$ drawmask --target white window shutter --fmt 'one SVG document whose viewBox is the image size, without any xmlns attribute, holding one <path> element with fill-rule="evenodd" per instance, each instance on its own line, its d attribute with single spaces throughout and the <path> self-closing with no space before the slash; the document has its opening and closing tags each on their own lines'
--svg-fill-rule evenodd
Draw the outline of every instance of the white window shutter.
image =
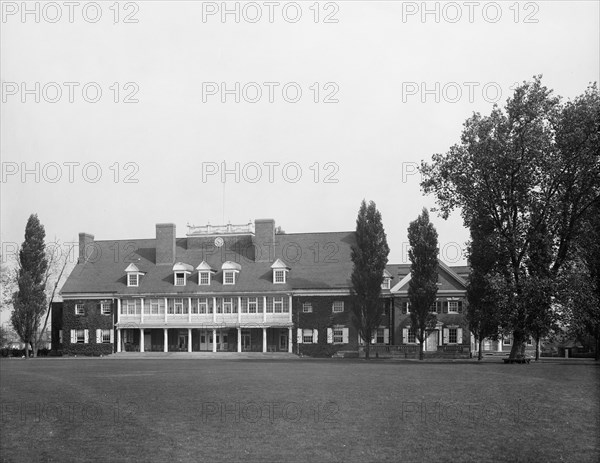
<svg viewBox="0 0 600 463">
<path fill-rule="evenodd" d="M 313 343 L 318 343 L 318 329 L 313 329 Z"/>
<path fill-rule="evenodd" d="M 114 330 L 111 329 L 110 332 L 110 343 L 113 344 L 114 344 Z"/>
<path fill-rule="evenodd" d="M 327 328 L 327 342 L 328 344 L 332 344 L 333 342 L 333 332 L 332 328 Z"/>
<path fill-rule="evenodd" d="M 359 332 L 358 334 L 358 344 L 360 345 L 364 345 L 364 341 L 361 335 L 360 334 Z"/>
<path fill-rule="evenodd" d="M 300 344 L 303 342 L 303 336 L 302 329 L 298 328 L 297 331 L 297 343 Z"/>
<path fill-rule="evenodd" d="M 59 331 L 59 343 L 61 343 L 62 345 L 63 339 L 63 331 L 61 328 Z"/>
<path fill-rule="evenodd" d="M 384 330 L 384 344 L 389 344 L 389 330 L 390 329 L 386 328 Z"/>
<path fill-rule="evenodd" d="M 407 344 L 408 342 L 408 330 L 407 328 L 403 328 L 402 331 L 402 339 L 403 344 Z"/>
<path fill-rule="evenodd" d="M 102 343 L 102 333 L 100 329 L 96 329 L 96 343 L 98 344 Z"/>
<path fill-rule="evenodd" d="M 349 329 L 347 328 L 343 328 L 343 343 L 347 344 L 349 341 Z"/>
<path fill-rule="evenodd" d="M 449 329 L 447 328 L 443 328 L 443 345 L 448 344 L 449 340 Z"/>
<path fill-rule="evenodd" d="M 371 344 L 376 344 L 377 338 L 376 340 L 377 336 L 377 331 L 375 328 L 373 335 L 371 339 Z"/>
<path fill-rule="evenodd" d="M 76 331 L 72 329 L 71 331 L 70 329 L 70 341 L 72 344 L 77 342 L 76 335 Z"/>
<path fill-rule="evenodd" d="M 84 331 L 84 342 L 85 344 L 89 343 L 89 331 L 90 330 L 86 329 Z"/>
<path fill-rule="evenodd" d="M 458 344 L 462 344 L 462 328 L 458 328 L 457 331 L 457 342 Z"/>
</svg>

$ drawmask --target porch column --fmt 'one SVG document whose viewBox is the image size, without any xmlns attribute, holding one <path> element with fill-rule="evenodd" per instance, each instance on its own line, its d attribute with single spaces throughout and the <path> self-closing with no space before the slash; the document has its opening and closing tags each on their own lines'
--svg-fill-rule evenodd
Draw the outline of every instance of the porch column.
<svg viewBox="0 0 600 463">
<path fill-rule="evenodd" d="M 241 328 L 237 328 L 237 351 L 238 353 L 242 351 L 241 334 Z"/>
<path fill-rule="evenodd" d="M 144 328 L 140 328 L 139 330 L 140 334 L 140 351 L 141 353 L 145 352 L 144 339 Z"/>
<path fill-rule="evenodd" d="M 263 344 L 262 349 L 263 353 L 266 353 L 267 351 L 267 329 L 263 327 L 262 332 L 263 336 L 262 343 Z"/>
<path fill-rule="evenodd" d="M 119 323 L 119 321 L 121 310 L 121 299 L 119 298 L 117 298 L 117 309 L 116 322 Z"/>
<path fill-rule="evenodd" d="M 144 321 L 144 298 L 141 298 L 141 309 L 140 318 L 142 324 Z"/>
<path fill-rule="evenodd" d="M 164 298 L 165 307 L 164 308 L 164 318 L 165 324 L 167 321 L 168 303 L 168 299 L 166 298 Z"/>
<path fill-rule="evenodd" d="M 263 296 L 263 323 L 266 322 L 267 298 L 266 296 Z"/>
<path fill-rule="evenodd" d="M 212 348 L 212 352 L 216 353 L 217 352 L 216 337 L 216 329 L 213 329 L 212 331 L 213 339 Z M 213 313 L 214 315 L 214 310 Z"/>
<path fill-rule="evenodd" d="M 241 301 L 241 296 L 238 296 L 238 301 L 237 308 L 238 314 L 237 312 L 238 318 L 238 323 L 241 323 L 241 306 L 242 308 Z M 239 337 L 238 338 L 239 340 Z"/>
<path fill-rule="evenodd" d="M 191 322 L 192 304 L 192 299 L 190 296 L 188 299 L 188 322 Z M 190 341 L 191 339 L 191 332 L 190 334 Z"/>
<path fill-rule="evenodd" d="M 191 353 L 192 351 L 192 329 L 190 328 L 188 328 L 188 352 Z"/>
<path fill-rule="evenodd" d="M 293 329 L 291 327 L 289 328 L 288 329 L 288 352 L 290 353 L 294 352 L 292 350 L 293 345 L 292 338 Z"/>
<path fill-rule="evenodd" d="M 168 352 L 168 329 L 166 328 L 163 329 L 164 333 L 164 347 L 163 351 L 166 352 Z"/>
<path fill-rule="evenodd" d="M 216 319 L 217 303 L 216 300 L 217 300 L 216 297 L 213 297 L 213 308 L 212 315 L 213 323 L 217 322 L 216 321 Z M 213 340 L 215 339 L 213 336 Z"/>
<path fill-rule="evenodd" d="M 289 302 L 288 306 L 289 310 L 289 320 L 291 323 L 293 319 L 292 316 L 292 296 L 290 293 L 289 298 Z"/>
<path fill-rule="evenodd" d="M 121 329 L 119 328 L 117 328 L 117 353 L 120 353 L 121 351 L 122 346 L 121 345 Z"/>
</svg>

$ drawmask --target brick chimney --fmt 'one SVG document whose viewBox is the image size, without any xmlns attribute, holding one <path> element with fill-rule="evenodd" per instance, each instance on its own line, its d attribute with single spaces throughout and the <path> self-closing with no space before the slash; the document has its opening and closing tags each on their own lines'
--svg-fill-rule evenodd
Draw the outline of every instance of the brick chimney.
<svg viewBox="0 0 600 463">
<path fill-rule="evenodd" d="M 255 219 L 255 233 L 254 237 L 255 255 L 256 262 L 270 262 L 274 256 L 273 244 L 275 241 L 275 223 L 274 219 Z"/>
<path fill-rule="evenodd" d="M 176 228 L 175 224 L 169 223 L 162 223 L 160 224 L 156 224 L 156 264 L 173 264 L 175 260 L 176 234 Z"/>
<path fill-rule="evenodd" d="M 90 257 L 94 254 L 94 250 L 93 246 L 94 240 L 94 235 L 86 233 L 79 233 L 79 254 L 78 263 L 83 263 L 86 261 L 86 257 Z"/>
</svg>

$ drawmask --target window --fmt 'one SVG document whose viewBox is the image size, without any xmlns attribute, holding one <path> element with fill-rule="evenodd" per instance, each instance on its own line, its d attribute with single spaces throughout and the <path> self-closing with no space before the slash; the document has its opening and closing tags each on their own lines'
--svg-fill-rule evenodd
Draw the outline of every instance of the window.
<svg viewBox="0 0 600 463">
<path fill-rule="evenodd" d="M 199 273 L 199 284 L 202 285 L 210 285 L 210 272 L 206 271 L 203 271 Z"/>
<path fill-rule="evenodd" d="M 85 330 L 81 329 L 77 330 L 76 331 L 76 343 L 85 343 Z"/>
<path fill-rule="evenodd" d="M 275 297 L 273 298 L 274 308 L 274 312 L 277 313 L 282 313 L 283 311 L 283 297 Z"/>
<path fill-rule="evenodd" d="M 181 298 L 175 298 L 174 301 L 174 313 L 177 314 L 183 314 L 183 299 Z"/>
<path fill-rule="evenodd" d="M 435 313 L 441 313 L 441 301 L 435 301 L 430 308 L 430 312 Z"/>
<path fill-rule="evenodd" d="M 110 343 L 111 341 L 111 330 L 109 329 L 103 329 L 101 335 L 102 337 L 101 342 L 104 343 Z"/>
<path fill-rule="evenodd" d="M 381 286 L 382 289 L 390 289 L 390 283 L 391 279 L 389 278 L 384 278 L 382 283 Z"/>
<path fill-rule="evenodd" d="M 406 301 L 404 302 L 403 303 L 403 312 L 408 314 L 409 312 L 410 314 L 410 308 L 411 304 L 410 301 Z"/>
<path fill-rule="evenodd" d="M 332 309 L 333 313 L 339 313 L 344 312 L 344 302 L 342 301 L 334 301 Z"/>
<path fill-rule="evenodd" d="M 75 315 L 84 315 L 84 304 L 75 304 Z"/>
<path fill-rule="evenodd" d="M 100 305 L 101 305 L 101 314 L 104 315 L 110 315 L 111 313 L 111 303 L 108 301 L 102 301 Z"/>
<path fill-rule="evenodd" d="M 228 284 L 232 285 L 235 284 L 235 272 L 233 271 L 225 271 L 224 274 L 224 284 Z"/>
<path fill-rule="evenodd" d="M 185 272 L 176 272 L 175 275 L 175 285 L 178 286 L 185 286 L 186 284 L 186 276 Z"/>
<path fill-rule="evenodd" d="M 506 337 L 504 338 L 503 339 L 503 345 L 507 345 L 507 346 L 511 345 L 511 337 Z"/>
<path fill-rule="evenodd" d="M 313 343 L 313 330 L 311 329 L 304 329 L 303 331 L 302 342 L 305 343 Z"/>
<path fill-rule="evenodd" d="M 274 270 L 274 283 L 285 283 L 286 281 L 286 274 L 285 270 Z"/>
<path fill-rule="evenodd" d="M 313 312 L 312 303 L 308 302 L 304 302 L 302 308 L 303 313 L 311 313 Z"/>
<path fill-rule="evenodd" d="M 344 331 L 343 333 L 343 328 L 334 328 L 333 331 L 333 343 L 343 343 L 343 337 Z"/>
<path fill-rule="evenodd" d="M 376 338 L 376 343 L 379 344 L 384 344 L 385 342 L 385 334 L 384 336 L 385 331 L 383 328 L 379 328 L 377 329 Z"/>
<path fill-rule="evenodd" d="M 455 344 L 457 343 L 458 333 L 458 329 L 456 328 L 449 328 L 448 331 L 448 342 L 451 344 Z"/>
<path fill-rule="evenodd" d="M 248 300 L 248 313 L 257 313 L 258 306 L 258 302 L 256 297 L 249 297 Z"/>
<path fill-rule="evenodd" d="M 224 298 L 223 299 L 223 312 L 227 314 L 232 313 L 233 304 L 232 302 L 232 298 L 230 297 L 226 297 Z"/>
<path fill-rule="evenodd" d="M 157 299 L 150 299 L 149 302 L 148 311 L 146 311 L 146 305 L 145 308 L 145 313 L 146 313 L 154 315 L 158 315 L 159 313 L 159 300 Z"/>
<path fill-rule="evenodd" d="M 131 287 L 137 287 L 139 283 L 139 275 L 137 274 L 128 274 L 128 286 Z"/>
<path fill-rule="evenodd" d="M 449 301 L 448 304 L 448 313 L 458 313 L 458 302 L 456 301 Z"/>
<path fill-rule="evenodd" d="M 533 343 L 532 338 L 528 338 L 526 342 L 526 345 L 530 346 L 534 344 Z"/>
<path fill-rule="evenodd" d="M 130 299 L 128 300 L 124 300 L 121 309 L 121 314 L 126 315 L 133 315 L 140 314 L 141 306 L 141 299 Z"/>
<path fill-rule="evenodd" d="M 407 337 L 408 343 L 416 343 L 416 334 L 414 329 L 413 328 L 409 328 L 408 331 L 408 339 Z"/>
<path fill-rule="evenodd" d="M 199 298 L 198 301 L 198 309 L 200 314 L 207 314 L 208 312 L 208 303 L 207 298 Z"/>
</svg>

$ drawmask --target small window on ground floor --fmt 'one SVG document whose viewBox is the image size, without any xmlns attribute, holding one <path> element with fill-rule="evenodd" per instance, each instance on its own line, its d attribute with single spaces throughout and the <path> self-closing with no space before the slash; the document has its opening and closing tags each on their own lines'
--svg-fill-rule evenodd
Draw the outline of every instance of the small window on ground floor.
<svg viewBox="0 0 600 463">
<path fill-rule="evenodd" d="M 456 328 L 449 328 L 448 331 L 448 342 L 452 344 L 453 343 L 457 343 L 458 335 L 458 329 Z"/>
</svg>

